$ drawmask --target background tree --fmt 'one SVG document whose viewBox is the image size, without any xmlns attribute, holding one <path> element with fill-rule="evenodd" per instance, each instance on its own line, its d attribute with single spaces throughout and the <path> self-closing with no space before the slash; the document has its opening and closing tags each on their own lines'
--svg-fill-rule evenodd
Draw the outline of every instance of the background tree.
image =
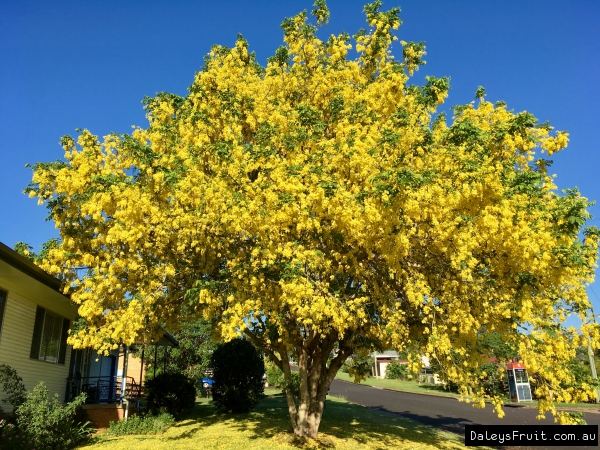
<svg viewBox="0 0 600 450">
<path fill-rule="evenodd" d="M 516 343 L 517 339 L 505 340 L 501 334 L 497 332 L 481 332 L 477 339 L 477 345 L 480 352 L 488 358 L 495 357 L 498 361 L 505 362 L 510 362 L 518 353 Z"/>
<path fill-rule="evenodd" d="M 34 164 L 33 180 L 26 192 L 46 203 L 63 239 L 60 245 L 51 249 L 41 265 L 50 272 L 65 275 L 65 290 L 78 305 L 85 322 L 72 332 L 68 341 L 76 347 L 91 345 L 103 351 L 164 326 L 171 331 L 196 314 L 215 322 L 215 332 L 227 341 L 243 334 L 280 366 L 287 380 L 291 380 L 288 354 L 293 354 L 299 364 L 300 396 L 297 406 L 291 393 L 286 396 L 291 423 L 297 436 L 316 438 L 328 387 L 347 355 L 368 353 L 373 348 L 414 349 L 428 356 L 481 407 L 488 396 L 469 372 L 484 360 L 475 343 L 482 329 L 496 332 L 513 344 L 530 371 L 537 374 L 541 413 L 555 411 L 552 402 L 582 400 L 593 391 L 569 389 L 572 373 L 561 368 L 590 335 L 595 349 L 600 343 L 598 326 L 585 322 L 580 334 L 560 327 L 567 314 L 584 316 L 589 304 L 585 290 L 597 261 L 598 229 L 584 229 L 589 202 L 574 189 L 559 195 L 547 169 L 552 161 L 536 156 L 536 150 L 551 155 L 567 146 L 568 134 L 539 123 L 532 114 L 508 111 L 504 102 L 489 103 L 480 88 L 476 102 L 456 107 L 451 125 L 434 112 L 447 96 L 448 79 L 428 77 L 424 86 L 409 85 L 409 78 L 423 62 L 424 43 L 402 42 L 402 57 L 396 60 L 391 53 L 392 31 L 400 25 L 397 8 L 383 12 L 380 1 L 364 6 L 370 30 L 359 30 L 352 39 L 345 33 L 320 41 L 315 31 L 330 17 L 323 0 L 317 0 L 313 12 L 317 25 L 309 24 L 306 12 L 283 21 L 284 45 L 261 67 L 241 35 L 233 48 L 214 46 L 185 97 L 162 93 L 144 101 L 150 126 L 100 140 L 85 129 L 76 139 L 64 136 L 65 161 Z M 490 397 L 500 415 L 503 400 Z"/>
<path fill-rule="evenodd" d="M 195 321 L 182 323 L 180 329 L 174 334 L 180 346 L 173 348 L 163 346 L 145 345 L 144 354 L 146 361 L 146 376 L 150 378 L 154 377 L 155 369 L 157 375 L 165 371 L 169 373 L 180 373 L 193 380 L 198 384 L 209 368 L 211 355 L 218 346 L 218 342 L 212 339 L 212 325 L 207 321 L 201 318 Z M 137 349 L 137 356 L 141 356 L 141 349 Z M 156 353 L 156 368 L 154 364 L 154 357 Z"/>
</svg>

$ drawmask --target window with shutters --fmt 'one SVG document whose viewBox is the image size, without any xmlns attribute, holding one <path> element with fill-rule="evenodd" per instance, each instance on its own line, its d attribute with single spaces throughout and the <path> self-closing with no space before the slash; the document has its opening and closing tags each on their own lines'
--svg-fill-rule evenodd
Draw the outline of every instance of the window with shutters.
<svg viewBox="0 0 600 450">
<path fill-rule="evenodd" d="M 66 349 L 67 345 L 66 342 L 69 326 L 69 320 L 64 318 L 38 306 L 37 309 L 31 348 L 30 358 L 42 361 L 61 364 L 65 364 Z"/>
<path fill-rule="evenodd" d="M 1 337 L 3 321 L 4 313 L 7 297 L 7 292 L 2 290 L 0 290 L 0 335 Z"/>
</svg>

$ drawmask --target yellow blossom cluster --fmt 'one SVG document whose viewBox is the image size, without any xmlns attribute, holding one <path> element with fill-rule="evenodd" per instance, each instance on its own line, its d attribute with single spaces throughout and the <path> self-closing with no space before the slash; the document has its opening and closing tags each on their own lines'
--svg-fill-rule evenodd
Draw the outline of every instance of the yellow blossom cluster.
<svg viewBox="0 0 600 450">
<path fill-rule="evenodd" d="M 65 277 L 65 290 L 78 305 L 85 324 L 73 331 L 68 341 L 76 347 L 91 346 L 104 352 L 122 342 L 155 338 L 159 328 L 175 329 L 180 322 L 198 314 L 212 321 L 218 334 L 228 341 L 243 332 L 270 354 L 294 353 L 302 364 L 310 357 L 325 361 L 330 352 L 346 355 L 378 348 L 407 349 L 427 356 L 479 406 L 488 398 L 471 373 L 484 361 L 475 344 L 482 331 L 496 332 L 517 348 L 521 359 L 536 376 L 541 412 L 554 411 L 551 401 L 580 401 L 593 395 L 590 388 L 572 388 L 572 374 L 564 368 L 582 339 L 600 347 L 598 327 L 587 325 L 580 334 L 559 325 L 572 311 L 584 317 L 589 304 L 584 285 L 592 281 L 597 258 L 597 231 L 591 230 L 580 240 L 589 202 L 573 190 L 560 196 L 547 170 L 549 163 L 535 155 L 540 150 L 550 155 L 567 146 L 567 133 L 555 133 L 526 112 L 518 113 L 484 100 L 457 107 L 450 126 L 441 115 L 432 120 L 435 109 L 447 97 L 448 81 L 428 76 L 426 86 L 412 87 L 408 78 L 422 63 L 423 45 L 403 42 L 404 60 L 396 61 L 390 54 L 399 18 L 372 8 L 366 12 L 372 30 L 356 36 L 357 58 L 348 59 L 352 40 L 345 34 L 321 41 L 303 13 L 284 22 L 285 45 L 261 68 L 241 36 L 233 48 L 214 46 L 184 98 L 164 93 L 146 101 L 149 127 L 135 128 L 131 135 L 110 135 L 101 140 L 84 130 L 77 139 L 63 138 L 65 162 L 35 165 L 31 195 L 46 203 L 63 239 L 43 263 L 43 269 Z M 501 414 L 500 398 L 490 399 Z"/>
</svg>

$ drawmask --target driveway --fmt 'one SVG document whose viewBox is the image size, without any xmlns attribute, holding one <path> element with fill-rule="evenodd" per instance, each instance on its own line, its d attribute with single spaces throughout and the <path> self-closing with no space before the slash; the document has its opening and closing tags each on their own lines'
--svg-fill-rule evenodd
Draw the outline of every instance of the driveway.
<svg viewBox="0 0 600 450">
<path fill-rule="evenodd" d="M 342 397 L 351 402 L 359 404 L 385 414 L 394 414 L 447 431 L 464 436 L 466 424 L 513 424 L 517 425 L 536 424 L 554 424 L 553 418 L 548 414 L 545 420 L 536 420 L 537 409 L 533 409 L 521 407 L 505 407 L 505 417 L 501 420 L 494 413 L 490 404 L 483 409 L 474 408 L 471 404 L 467 404 L 451 398 L 408 393 L 386 390 L 379 388 L 355 384 L 338 380 L 333 380 L 330 390 L 330 395 Z M 600 415 L 596 409 L 596 413 L 586 411 L 583 416 L 589 425 L 600 425 Z M 543 447 L 531 447 L 539 450 Z M 567 447 L 573 450 L 577 447 Z"/>
</svg>

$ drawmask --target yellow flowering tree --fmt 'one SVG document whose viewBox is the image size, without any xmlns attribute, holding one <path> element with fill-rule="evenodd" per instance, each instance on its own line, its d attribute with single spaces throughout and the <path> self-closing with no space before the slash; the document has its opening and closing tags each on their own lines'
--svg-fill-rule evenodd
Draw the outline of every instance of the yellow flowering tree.
<svg viewBox="0 0 600 450">
<path fill-rule="evenodd" d="M 65 161 L 36 164 L 28 193 L 46 204 L 61 234 L 61 242 L 47 249 L 43 268 L 64 278 L 64 289 L 78 305 L 82 319 L 72 331 L 68 341 L 76 347 L 92 346 L 102 351 L 154 335 L 159 326 L 175 331 L 181 321 L 200 315 L 212 322 L 218 335 L 227 341 L 243 333 L 291 378 L 288 355 L 293 355 L 299 365 L 300 397 L 297 406 L 290 392 L 287 399 L 293 429 L 298 436 L 316 438 L 327 391 L 335 374 L 349 355 L 379 348 L 412 349 L 415 365 L 420 352 L 428 357 L 480 407 L 487 397 L 472 374 L 484 359 L 476 345 L 482 332 L 495 332 L 514 347 L 535 378 L 541 413 L 556 412 L 551 401 L 578 401 L 594 395 L 590 386 L 572 387 L 568 364 L 580 344 L 600 345 L 598 328 L 586 323 L 579 334 L 560 325 L 568 314 L 584 316 L 589 305 L 584 286 L 592 280 L 597 258 L 598 230 L 583 230 L 589 203 L 574 189 L 559 195 L 547 170 L 550 161 L 537 157 L 536 152 L 551 155 L 567 146 L 567 134 L 540 123 L 530 114 L 509 112 L 503 103 L 490 104 L 479 89 L 478 101 L 456 108 L 451 125 L 434 112 L 447 96 L 448 79 L 428 77 L 424 87 L 407 84 L 411 75 L 423 62 L 424 44 L 402 42 L 402 59 L 392 57 L 393 32 L 400 24 L 397 8 L 383 13 L 380 0 L 364 7 L 370 31 L 361 30 L 352 38 L 343 33 L 323 41 L 316 37 L 317 26 L 327 23 L 329 14 L 324 1 L 318 0 L 313 11 L 317 25 L 311 25 L 305 12 L 283 21 L 284 43 L 262 68 L 240 35 L 234 48 L 214 46 L 185 97 L 162 93 L 145 101 L 150 126 L 100 140 L 85 129 L 78 138 L 64 137 Z M 500 398 L 491 399 L 502 415 Z"/>
</svg>

